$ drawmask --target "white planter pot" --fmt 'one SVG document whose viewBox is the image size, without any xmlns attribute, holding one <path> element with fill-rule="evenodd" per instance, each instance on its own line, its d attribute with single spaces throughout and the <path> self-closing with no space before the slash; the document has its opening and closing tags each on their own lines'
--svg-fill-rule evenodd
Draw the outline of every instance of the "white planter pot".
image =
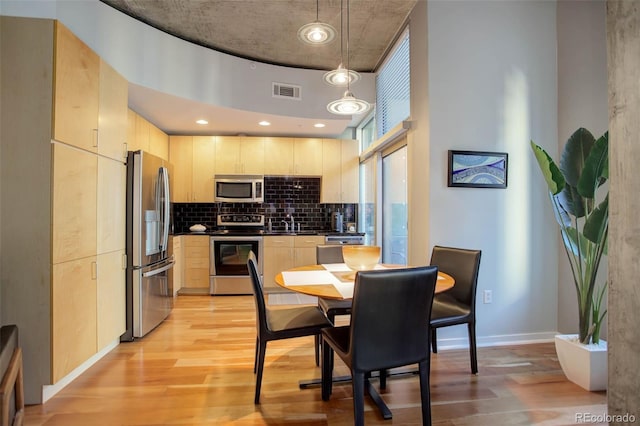
<svg viewBox="0 0 640 426">
<path fill-rule="evenodd" d="M 589 391 L 598 391 L 607 389 L 607 342 L 601 339 L 598 345 L 586 345 L 579 343 L 577 335 L 555 335 L 555 345 L 558 359 L 563 371 L 568 379 L 574 383 Z"/>
</svg>

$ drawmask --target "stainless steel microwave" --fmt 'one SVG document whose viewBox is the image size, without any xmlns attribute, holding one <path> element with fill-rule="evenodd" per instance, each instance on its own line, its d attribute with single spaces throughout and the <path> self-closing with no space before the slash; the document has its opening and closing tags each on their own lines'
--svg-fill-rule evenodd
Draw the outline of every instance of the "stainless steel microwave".
<svg viewBox="0 0 640 426">
<path fill-rule="evenodd" d="M 262 203 L 264 200 L 264 177 L 256 175 L 215 175 L 214 180 L 214 200 L 217 202 L 233 202 Z"/>
</svg>

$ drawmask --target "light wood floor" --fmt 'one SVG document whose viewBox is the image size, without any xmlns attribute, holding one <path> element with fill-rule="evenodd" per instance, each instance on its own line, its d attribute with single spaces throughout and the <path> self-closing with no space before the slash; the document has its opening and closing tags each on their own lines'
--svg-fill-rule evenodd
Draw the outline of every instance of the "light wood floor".
<svg viewBox="0 0 640 426">
<path fill-rule="evenodd" d="M 336 385 L 330 402 L 322 402 L 319 388 L 299 390 L 297 380 L 319 377 L 320 371 L 314 364 L 312 337 L 268 343 L 260 406 L 253 404 L 254 383 L 253 364 L 255 336 L 254 306 L 251 296 L 179 296 L 171 316 L 154 331 L 139 341 L 121 344 L 110 353 L 45 404 L 26 408 L 26 425 L 98 426 L 136 425 L 351 425 L 352 421 L 351 385 Z M 479 348 L 479 375 L 470 375 L 468 352 L 464 350 L 442 351 L 432 357 L 431 390 L 434 425 L 561 425 L 578 424 L 577 413 L 602 414 L 606 412 L 606 393 L 585 391 L 565 379 L 559 368 L 552 343 L 494 348 Z M 393 420 L 384 421 L 370 400 L 366 399 L 366 425 L 408 425 L 420 423 L 419 393 L 417 376 L 390 380 L 383 397 L 393 411 Z M 344 366 L 336 359 L 336 374 L 346 374 Z"/>
</svg>

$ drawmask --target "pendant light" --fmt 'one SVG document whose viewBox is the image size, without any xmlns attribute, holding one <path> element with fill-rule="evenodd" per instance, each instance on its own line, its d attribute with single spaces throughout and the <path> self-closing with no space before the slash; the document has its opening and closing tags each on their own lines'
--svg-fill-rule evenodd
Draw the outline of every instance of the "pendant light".
<svg viewBox="0 0 640 426">
<path fill-rule="evenodd" d="M 344 92 L 343 97 L 337 100 L 330 102 L 327 106 L 328 111 L 334 114 L 343 115 L 350 115 L 363 113 L 370 109 L 370 104 L 363 100 L 356 98 L 350 90 L 350 86 L 349 79 L 347 79 L 347 90 Z M 349 68 L 349 39 L 350 35 L 349 30 L 349 0 L 347 0 L 347 35 L 346 39 L 347 55 L 347 71 Z"/>
<path fill-rule="evenodd" d="M 319 21 L 319 0 L 316 0 L 316 21 L 303 25 L 298 31 L 298 38 L 304 42 L 313 45 L 321 45 L 330 43 L 335 37 L 336 31 L 331 25 Z"/>
<path fill-rule="evenodd" d="M 343 1 L 341 0 L 340 26 L 341 44 L 341 53 L 340 57 L 341 61 L 337 68 L 324 74 L 323 78 L 326 83 L 334 86 L 343 87 L 354 83 L 360 79 L 360 75 L 355 71 L 345 68 L 343 64 L 344 59 L 343 48 L 344 29 L 343 20 Z"/>
</svg>

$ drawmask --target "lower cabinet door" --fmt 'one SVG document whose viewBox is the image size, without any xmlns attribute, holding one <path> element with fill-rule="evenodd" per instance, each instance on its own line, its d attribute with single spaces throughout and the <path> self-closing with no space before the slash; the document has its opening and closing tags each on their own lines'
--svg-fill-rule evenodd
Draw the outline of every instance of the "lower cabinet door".
<svg viewBox="0 0 640 426">
<path fill-rule="evenodd" d="M 97 350 L 99 351 L 115 340 L 126 331 L 126 303 L 125 284 L 126 262 L 124 259 L 124 249 L 115 251 L 98 255 L 97 260 L 97 281 L 96 285 L 97 291 Z"/>
<path fill-rule="evenodd" d="M 97 260 L 95 256 L 65 262 L 53 265 L 52 304 L 52 384 L 57 382 L 96 353 L 97 347 L 96 298 L 97 294 L 96 290 Z"/>
</svg>

